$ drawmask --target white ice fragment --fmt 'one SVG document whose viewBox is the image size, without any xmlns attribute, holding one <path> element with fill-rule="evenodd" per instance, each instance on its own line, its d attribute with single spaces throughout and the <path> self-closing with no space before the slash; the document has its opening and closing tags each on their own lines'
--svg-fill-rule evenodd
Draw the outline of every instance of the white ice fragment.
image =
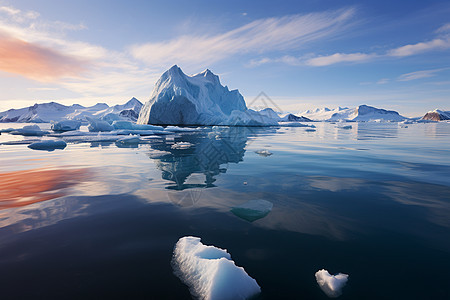
<svg viewBox="0 0 450 300">
<path fill-rule="evenodd" d="M 239 205 L 232 208 L 231 211 L 233 214 L 241 218 L 250 222 L 263 218 L 268 215 L 271 211 L 273 207 L 273 203 L 266 200 L 259 199 L 257 200 L 251 200 Z M 246 184 L 246 182 L 243 183 Z"/>
<path fill-rule="evenodd" d="M 136 135 L 132 135 L 124 137 L 123 137 L 117 140 L 117 143 L 122 144 L 136 144 L 140 142 L 141 141 L 140 136 Z"/>
<path fill-rule="evenodd" d="M 175 273 L 184 283 L 188 285 L 192 294 L 200 299 L 209 300 L 246 299 L 260 293 L 260 288 L 255 279 L 251 278 L 245 271 L 244 268 L 236 266 L 227 250 L 218 248 L 213 246 L 207 246 L 201 243 L 201 239 L 197 237 L 188 236 L 180 238 L 175 247 L 172 261 Z"/>
<path fill-rule="evenodd" d="M 62 121 L 55 123 L 54 122 L 51 126 L 51 129 L 55 131 L 72 131 L 77 130 L 80 128 L 81 124 L 81 122 L 76 120 L 62 120 Z"/>
<path fill-rule="evenodd" d="M 27 125 L 20 129 L 18 129 L 8 132 L 13 135 L 33 136 L 41 136 L 45 135 L 49 133 L 48 131 L 42 131 L 38 125 Z"/>
<path fill-rule="evenodd" d="M 187 149 L 193 146 L 194 145 L 188 142 L 179 142 L 174 144 L 170 147 L 173 149 Z"/>
<path fill-rule="evenodd" d="M 93 118 L 87 117 L 86 118 L 89 123 L 88 130 L 91 132 L 110 131 L 111 131 L 115 128 L 111 125 L 106 121 L 98 120 Z"/>
<path fill-rule="evenodd" d="M 316 280 L 319 286 L 326 295 L 331 298 L 336 298 L 342 294 L 342 289 L 346 284 L 348 280 L 349 275 L 341 273 L 334 275 L 330 275 L 328 271 L 324 269 L 315 272 Z"/>
<path fill-rule="evenodd" d="M 316 126 L 312 124 L 305 124 L 298 122 L 279 122 L 279 126 L 284 127 L 304 127 L 315 128 Z"/>
<path fill-rule="evenodd" d="M 260 150 L 256 150 L 255 153 L 261 156 L 266 157 L 267 157 L 273 154 L 273 153 L 266 149 L 262 149 Z"/>
<path fill-rule="evenodd" d="M 35 142 L 28 145 L 28 148 L 35 150 L 43 150 L 52 151 L 56 149 L 63 149 L 67 146 L 66 142 L 65 142 L 61 140 L 42 140 L 44 141 Z"/>
</svg>

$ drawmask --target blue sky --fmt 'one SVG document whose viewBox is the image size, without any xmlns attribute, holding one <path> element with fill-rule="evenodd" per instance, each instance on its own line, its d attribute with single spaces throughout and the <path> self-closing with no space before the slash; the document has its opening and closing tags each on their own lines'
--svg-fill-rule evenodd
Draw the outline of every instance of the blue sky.
<svg viewBox="0 0 450 300">
<path fill-rule="evenodd" d="M 222 83 L 233 89 L 239 89 L 248 103 L 263 90 L 282 109 L 293 112 L 319 107 L 354 106 L 365 104 L 396 110 L 407 116 L 417 116 L 436 108 L 450 111 L 450 3 L 446 1 L 346 1 L 342 0 L 266 1 L 103 1 L 0 0 L 0 110 L 23 107 L 39 102 L 55 101 L 66 104 L 79 103 L 87 106 L 101 101 L 111 104 L 122 103 L 134 96 L 143 101 L 147 100 L 158 77 L 173 64 L 177 64 L 189 75 L 208 68 L 220 76 Z"/>
</svg>

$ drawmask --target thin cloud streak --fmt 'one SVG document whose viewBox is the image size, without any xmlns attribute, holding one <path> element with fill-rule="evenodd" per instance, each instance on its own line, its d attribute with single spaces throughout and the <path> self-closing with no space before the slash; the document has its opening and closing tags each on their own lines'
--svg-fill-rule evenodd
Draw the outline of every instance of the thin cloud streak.
<svg viewBox="0 0 450 300">
<path fill-rule="evenodd" d="M 327 56 L 321 56 L 310 59 L 305 62 L 306 65 L 313 66 L 326 66 L 339 63 L 346 62 L 354 63 L 355 62 L 366 62 L 376 57 L 377 57 L 377 54 L 354 53 L 348 54 L 342 53 L 337 53 Z"/>
<path fill-rule="evenodd" d="M 206 65 L 229 57 L 238 54 L 267 52 L 281 50 L 297 49 L 306 43 L 330 36 L 347 28 L 352 25 L 352 20 L 355 13 L 355 8 L 349 8 L 336 11 L 287 16 L 278 18 L 269 18 L 257 20 L 236 29 L 218 35 L 208 36 L 185 35 L 174 39 L 156 43 L 149 43 L 131 46 L 130 52 L 134 57 L 152 66 L 168 65 L 174 62 L 185 64 L 197 65 L 201 64 Z"/>
<path fill-rule="evenodd" d="M 419 79 L 432 77 L 436 75 L 436 73 L 449 69 L 447 68 L 438 68 L 440 69 L 425 70 L 412 72 L 400 75 L 397 80 L 400 81 L 408 81 L 415 80 Z"/>
<path fill-rule="evenodd" d="M 441 50 L 445 49 L 450 48 L 450 38 L 442 39 L 438 38 L 427 42 L 421 42 L 414 44 L 407 45 L 390 50 L 387 54 L 388 56 L 401 57 L 409 56 L 414 55 L 425 52 L 435 50 Z"/>
</svg>

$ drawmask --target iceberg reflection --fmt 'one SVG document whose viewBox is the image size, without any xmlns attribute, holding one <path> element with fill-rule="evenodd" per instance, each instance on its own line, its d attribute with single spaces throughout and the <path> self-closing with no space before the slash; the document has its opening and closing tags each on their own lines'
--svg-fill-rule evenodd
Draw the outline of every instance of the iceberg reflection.
<svg viewBox="0 0 450 300">
<path fill-rule="evenodd" d="M 228 163 L 238 163 L 243 161 L 246 146 L 249 136 L 256 130 L 244 127 L 214 127 L 212 131 L 189 134 L 185 134 L 175 137 L 173 141 L 167 139 L 165 143 L 155 143 L 151 145 L 152 149 L 160 151 L 165 151 L 166 154 L 159 157 L 149 156 L 154 159 L 157 167 L 162 173 L 162 178 L 172 183 L 166 187 L 170 190 L 178 190 L 215 187 L 214 183 L 218 175 L 226 172 Z M 180 149 L 171 145 L 180 142 L 188 142 L 194 146 Z"/>
</svg>

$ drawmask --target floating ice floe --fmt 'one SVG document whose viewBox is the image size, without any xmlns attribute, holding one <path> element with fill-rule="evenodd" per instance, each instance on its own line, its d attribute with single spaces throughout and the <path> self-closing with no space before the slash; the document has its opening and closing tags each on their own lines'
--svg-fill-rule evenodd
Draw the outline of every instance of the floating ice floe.
<svg viewBox="0 0 450 300">
<path fill-rule="evenodd" d="M 63 149 L 68 145 L 62 140 L 42 140 L 44 141 L 35 142 L 28 145 L 28 148 L 35 150 L 41 150 L 52 151 L 56 149 Z"/>
<path fill-rule="evenodd" d="M 256 150 L 255 153 L 261 156 L 266 157 L 267 157 L 273 154 L 273 153 L 266 149 L 262 149 L 260 150 Z"/>
<path fill-rule="evenodd" d="M 250 222 L 263 218 L 268 215 L 271 211 L 274 205 L 270 201 L 258 199 L 259 200 L 251 200 L 240 205 L 233 207 L 231 210 L 232 213 L 240 218 L 241 218 Z M 243 183 L 246 184 L 246 182 Z"/>
<path fill-rule="evenodd" d="M 129 121 L 125 121 L 122 120 L 118 121 L 113 121 L 112 126 L 117 130 L 121 129 L 128 130 L 163 130 L 165 129 L 161 126 L 157 126 L 145 124 L 136 124 Z"/>
<path fill-rule="evenodd" d="M 20 129 L 16 129 L 12 131 L 8 132 L 13 135 L 33 136 L 43 136 L 49 133 L 48 131 L 42 131 L 38 125 L 27 125 Z"/>
<path fill-rule="evenodd" d="M 348 280 L 348 275 L 346 274 L 340 273 L 336 275 L 330 275 L 328 271 L 324 269 L 315 272 L 316 280 L 319 286 L 322 290 L 328 297 L 333 298 L 340 296 L 342 293 L 342 289 L 346 284 Z"/>
<path fill-rule="evenodd" d="M 187 236 L 179 239 L 175 247 L 172 261 L 175 273 L 184 283 L 188 285 L 192 294 L 196 297 L 206 300 L 212 300 L 221 299 L 225 300 L 232 299 L 247 299 L 258 294 L 261 290 L 255 279 L 251 278 L 242 267 L 236 266 L 230 255 L 225 249 L 221 249 L 213 246 L 207 246 L 201 243 L 201 239 L 198 237 Z"/>
<path fill-rule="evenodd" d="M 305 124 L 298 122 L 279 122 L 279 126 L 284 127 L 304 127 L 315 128 L 316 126 L 312 124 Z"/>
<path fill-rule="evenodd" d="M 202 129 L 198 128 L 182 127 L 174 126 L 168 126 L 164 129 L 167 131 L 174 132 L 196 132 L 201 130 Z"/>
<path fill-rule="evenodd" d="M 62 120 L 62 121 L 55 123 L 54 122 L 51 126 L 51 129 L 55 131 L 72 131 L 77 130 L 80 128 L 81 124 L 81 122 L 76 120 Z"/>
<path fill-rule="evenodd" d="M 95 132 L 106 131 L 106 132 L 114 130 L 114 127 L 111 125 L 106 121 L 94 119 L 95 118 L 86 117 L 86 118 L 88 121 L 89 122 L 88 129 L 90 132 Z"/>
<path fill-rule="evenodd" d="M 141 141 L 140 136 L 136 135 L 132 135 L 124 137 L 118 139 L 116 142 L 116 143 L 123 144 L 137 144 Z"/>
<path fill-rule="evenodd" d="M 179 142 L 174 144 L 170 147 L 173 149 L 187 149 L 193 146 L 194 145 L 188 142 Z"/>
<path fill-rule="evenodd" d="M 345 125 L 341 126 L 337 126 L 337 128 L 342 129 L 349 130 L 347 129 L 352 129 L 352 125 Z"/>
<path fill-rule="evenodd" d="M 154 149 L 152 149 L 151 152 L 148 153 L 148 155 L 151 159 L 155 159 L 160 158 L 167 155 L 171 155 L 171 152 L 166 151 L 162 151 Z"/>
</svg>

